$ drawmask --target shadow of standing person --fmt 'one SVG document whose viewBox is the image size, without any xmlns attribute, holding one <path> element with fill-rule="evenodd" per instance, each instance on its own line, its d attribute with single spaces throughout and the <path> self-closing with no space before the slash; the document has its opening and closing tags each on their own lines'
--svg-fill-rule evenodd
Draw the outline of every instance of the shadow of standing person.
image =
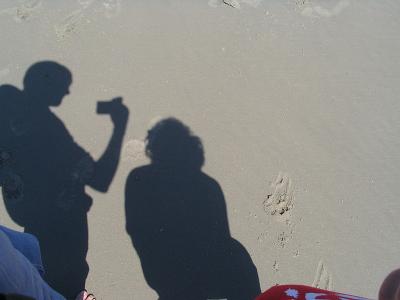
<svg viewBox="0 0 400 300">
<path fill-rule="evenodd" d="M 45 279 L 52 287 L 68 298 L 74 298 L 84 287 L 89 268 L 86 259 L 88 248 L 88 231 L 87 214 L 92 204 L 92 198 L 85 193 L 85 185 L 89 186 L 100 192 L 107 192 L 116 171 L 121 150 L 121 146 L 128 118 L 128 110 L 122 103 L 120 99 L 109 102 L 109 113 L 114 124 L 114 130 L 106 150 L 98 161 L 94 161 L 89 154 L 76 143 L 61 120 L 49 108 L 61 105 L 63 99 L 69 92 L 69 88 L 72 82 L 72 73 L 65 67 L 53 61 L 43 61 L 34 64 L 27 70 L 23 83 L 24 87 L 22 91 L 13 86 L 5 85 L 0 87 L 1 130 L 0 145 L 2 161 L 2 192 L 6 208 L 11 218 L 27 232 L 36 236 L 40 243 L 45 271 Z"/>
<path fill-rule="evenodd" d="M 256 268 L 244 247 L 230 235 L 225 200 L 219 184 L 200 170 L 205 160 L 201 140 L 192 134 L 187 126 L 175 119 L 169 118 L 159 122 L 148 132 L 146 153 L 151 160 L 151 164 L 134 169 L 127 178 L 125 197 L 126 229 L 139 256 L 146 281 L 158 294 L 161 300 L 198 299 L 228 299 L 252 300 L 261 292 Z"/>
</svg>

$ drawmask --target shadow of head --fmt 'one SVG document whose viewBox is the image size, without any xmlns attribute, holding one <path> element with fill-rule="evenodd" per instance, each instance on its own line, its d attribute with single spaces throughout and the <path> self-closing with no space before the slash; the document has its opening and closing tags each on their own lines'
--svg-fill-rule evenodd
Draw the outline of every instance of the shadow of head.
<svg viewBox="0 0 400 300">
<path fill-rule="evenodd" d="M 200 170 L 204 163 L 204 153 L 202 143 L 199 137 L 193 135 L 189 128 L 177 119 L 173 118 L 166 118 L 168 119 L 161 120 L 148 131 L 147 139 L 146 154 L 150 159 L 153 164 L 155 164 L 177 168 L 181 168 L 193 170 Z"/>
<path fill-rule="evenodd" d="M 47 106 L 51 106 L 55 107 L 60 105 L 64 96 L 69 94 L 69 88 L 72 82 L 72 73 L 64 66 L 52 61 L 41 61 L 30 66 L 25 75 L 23 80 L 24 90 L 29 99 L 34 100 L 36 105 Z"/>
</svg>

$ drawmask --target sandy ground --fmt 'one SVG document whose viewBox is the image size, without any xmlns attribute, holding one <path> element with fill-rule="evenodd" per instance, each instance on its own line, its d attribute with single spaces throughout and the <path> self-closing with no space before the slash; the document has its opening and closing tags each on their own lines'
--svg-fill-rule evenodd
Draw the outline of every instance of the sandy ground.
<svg viewBox="0 0 400 300">
<path fill-rule="evenodd" d="M 96 115 L 96 101 L 121 95 L 131 114 L 120 165 L 109 193 L 101 194 L 87 188 L 95 201 L 89 213 L 90 240 L 88 258 L 90 269 L 87 285 L 101 299 L 156 299 L 156 294 L 146 285 L 138 258 L 124 229 L 123 192 L 126 177 L 131 169 L 147 162 L 143 150 L 146 133 L 153 123 L 162 117 L 173 116 L 183 121 L 203 140 L 206 154 L 204 171 L 219 182 L 225 194 L 232 235 L 246 247 L 257 267 L 263 290 L 277 283 L 302 283 L 375 298 L 380 283 L 387 273 L 399 265 L 400 229 L 398 214 L 400 210 L 398 184 L 400 177 L 399 137 L 400 133 L 400 37 L 400 1 L 339 0 L 325 1 L 301 0 L 272 1 L 250 0 L 211 0 L 127 1 L 82 0 L 59 3 L 52 1 L 0 1 L 0 82 L 21 86 L 25 70 L 36 61 L 47 59 L 59 61 L 73 72 L 72 92 L 55 112 L 63 121 L 77 142 L 96 158 L 100 156 L 111 134 L 112 125 L 108 117 Z M 0 222 L 17 229 L 5 211 L 1 201 Z"/>
</svg>

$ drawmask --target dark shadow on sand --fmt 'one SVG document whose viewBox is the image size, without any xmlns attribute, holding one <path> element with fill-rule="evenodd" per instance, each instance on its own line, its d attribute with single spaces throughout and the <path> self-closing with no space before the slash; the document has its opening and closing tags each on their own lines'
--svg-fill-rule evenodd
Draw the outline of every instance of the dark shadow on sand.
<svg viewBox="0 0 400 300">
<path fill-rule="evenodd" d="M 161 300 L 206 299 L 253 300 L 260 292 L 259 280 L 256 268 L 245 248 L 230 235 L 224 195 L 218 183 L 200 170 L 204 162 L 203 148 L 199 138 L 191 134 L 190 129 L 176 119 L 169 118 L 157 123 L 148 133 L 146 153 L 151 158 L 151 164 L 134 169 L 127 179 L 125 200 L 126 216 L 126 229 L 140 258 L 142 267 L 147 283 L 158 293 Z"/>
<path fill-rule="evenodd" d="M 1 156 L 0 165 L 2 174 L 1 181 L 3 196 L 8 213 L 15 222 L 24 228 L 25 232 L 33 234 L 39 239 L 45 270 L 45 280 L 56 290 L 68 298 L 74 298 L 78 292 L 85 288 L 85 282 L 89 269 L 86 259 L 88 248 L 88 233 L 87 214 L 92 204 L 92 198 L 84 192 L 86 184 L 103 193 L 108 190 L 117 167 L 129 111 L 118 101 L 109 102 L 108 109 L 115 127 L 107 149 L 98 161 L 94 161 L 89 154 L 76 143 L 62 122 L 49 108 L 60 106 L 65 95 L 69 94 L 69 88 L 72 82 L 72 74 L 67 68 L 55 62 L 46 61 L 34 64 L 26 72 L 23 91 L 11 85 L 0 85 L 0 146 Z"/>
</svg>

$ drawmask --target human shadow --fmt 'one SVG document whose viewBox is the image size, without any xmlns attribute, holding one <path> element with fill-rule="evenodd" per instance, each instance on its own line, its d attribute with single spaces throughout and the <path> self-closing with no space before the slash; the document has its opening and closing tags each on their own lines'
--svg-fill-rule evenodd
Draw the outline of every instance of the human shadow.
<svg viewBox="0 0 400 300">
<path fill-rule="evenodd" d="M 2 193 L 6 208 L 11 218 L 27 232 L 36 236 L 40 243 L 45 271 L 45 280 L 56 290 L 68 298 L 74 298 L 85 286 L 85 282 L 89 269 L 86 259 L 88 248 L 88 231 L 87 214 L 92 204 L 92 198 L 84 192 L 87 185 L 101 192 L 106 192 L 110 186 L 118 165 L 122 142 L 128 118 L 128 110 L 119 99 L 102 104 L 103 113 L 109 113 L 114 124 L 114 130 L 106 150 L 98 161 L 94 161 L 90 154 L 77 144 L 62 122 L 50 108 L 60 106 L 64 97 L 69 93 L 69 88 L 72 82 L 72 74 L 66 67 L 51 61 L 42 61 L 32 65 L 25 74 L 22 90 L 10 85 L 0 85 L 0 158 Z M 88 126 L 84 120 L 82 126 Z"/>
<path fill-rule="evenodd" d="M 231 237 L 229 228 L 225 201 L 223 193 L 217 181 L 202 172 L 201 168 L 204 162 L 204 155 L 201 140 L 192 134 L 189 128 L 175 118 L 168 118 L 159 122 L 148 132 L 146 153 L 151 160 L 151 164 L 134 169 L 127 179 L 125 195 L 126 228 L 141 262 L 143 272 L 148 285 L 156 291 L 162 300 L 197 299 L 228 299 L 253 300 L 260 292 L 257 270 L 245 248 L 236 240 Z"/>
</svg>

